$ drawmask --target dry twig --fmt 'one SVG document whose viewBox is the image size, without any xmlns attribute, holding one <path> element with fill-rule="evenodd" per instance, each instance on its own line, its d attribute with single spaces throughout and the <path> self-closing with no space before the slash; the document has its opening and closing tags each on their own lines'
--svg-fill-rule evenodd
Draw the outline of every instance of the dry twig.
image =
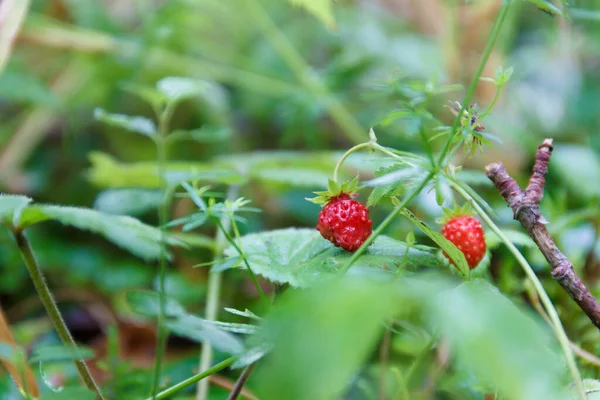
<svg viewBox="0 0 600 400">
<path fill-rule="evenodd" d="M 553 148 L 551 139 L 545 139 L 539 147 L 536 153 L 536 159 L 529 185 L 524 191 L 507 172 L 502 163 L 494 163 L 486 166 L 486 173 L 488 177 L 494 184 L 513 211 L 515 219 L 519 221 L 536 243 L 550 265 L 552 277 L 566 290 L 569 295 L 587 315 L 596 327 L 600 328 L 600 305 L 574 271 L 573 265 L 559 249 L 545 227 L 546 222 L 539 209 L 539 202 L 543 196 L 546 175 L 548 171 L 548 165 Z"/>
</svg>

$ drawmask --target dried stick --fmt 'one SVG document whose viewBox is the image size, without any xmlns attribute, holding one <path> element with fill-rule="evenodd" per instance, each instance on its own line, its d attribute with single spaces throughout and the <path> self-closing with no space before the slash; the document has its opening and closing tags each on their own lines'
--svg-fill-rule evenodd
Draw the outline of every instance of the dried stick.
<svg viewBox="0 0 600 400">
<path fill-rule="evenodd" d="M 586 314 L 596 327 L 600 329 L 600 304 L 591 294 L 585 285 L 576 274 L 573 265 L 558 248 L 545 227 L 546 222 L 539 209 L 539 202 L 543 196 L 545 179 L 548 169 L 548 165 L 553 148 L 551 139 L 545 139 L 539 147 L 536 153 L 536 160 L 528 187 L 523 191 L 516 182 L 507 172 L 502 163 L 494 163 L 486 166 L 486 174 L 512 209 L 514 213 L 514 218 L 520 222 L 537 245 L 550 265 L 552 277 L 559 283 Z"/>
</svg>

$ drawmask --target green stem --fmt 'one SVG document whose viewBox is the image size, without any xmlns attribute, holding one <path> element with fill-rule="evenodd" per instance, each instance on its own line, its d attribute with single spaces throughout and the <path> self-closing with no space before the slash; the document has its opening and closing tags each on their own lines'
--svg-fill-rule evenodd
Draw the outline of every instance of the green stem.
<svg viewBox="0 0 600 400">
<path fill-rule="evenodd" d="M 264 293 L 261 287 L 255 274 L 250 266 L 245 254 L 236 241 L 237 238 L 238 242 L 241 238 L 239 230 L 235 221 L 232 214 L 230 218 L 232 229 L 234 233 L 236 240 L 228 233 L 224 231 L 225 234 L 228 241 L 236 250 L 243 261 L 260 296 L 262 301 L 263 301 L 268 309 L 270 304 L 269 300 Z"/>
<path fill-rule="evenodd" d="M 355 143 L 360 143 L 364 138 L 364 130 L 348 110 L 330 93 L 325 85 L 314 72 L 274 22 L 258 0 L 245 1 L 250 15 L 251 15 L 262 33 L 271 45 L 296 76 L 296 77 L 318 100 L 322 101 L 333 119 L 351 141 Z"/>
<path fill-rule="evenodd" d="M 585 391 L 579 371 L 577 367 L 573 353 L 571 349 L 569 339 L 566 333 L 555 308 L 552 302 L 534 271 L 525 258 L 509 239 L 504 234 L 501 230 L 465 190 L 455 183 L 451 182 L 452 187 L 464 198 L 470 203 L 480 216 L 486 223 L 498 236 L 511 252 L 520 264 L 533 285 L 553 324 L 555 333 L 566 359 L 568 366 L 576 387 L 582 400 L 586 399 Z"/>
<path fill-rule="evenodd" d="M 340 269 L 340 275 L 345 274 L 360 257 L 365 252 L 368 247 L 375 239 L 378 236 L 385 230 L 403 209 L 417 196 L 429 182 L 435 173 L 430 172 L 417 187 L 410 192 L 402 201 L 371 234 L 367 239 L 353 254 Z"/>
<path fill-rule="evenodd" d="M 151 393 L 154 400 L 160 387 L 160 382 L 163 357 L 166 345 L 167 333 L 164 325 L 166 312 L 166 301 L 165 284 L 167 264 L 167 225 L 169 217 L 170 200 L 171 195 L 168 189 L 167 182 L 165 177 L 168 158 L 166 139 L 168 134 L 168 128 L 174 105 L 169 103 L 158 116 L 159 124 L 159 131 L 158 135 L 155 139 L 157 154 L 158 179 L 160 183 L 160 189 L 163 195 L 162 200 L 158 208 L 158 214 L 160 234 L 160 247 L 158 280 L 159 302 L 159 314 L 157 320 L 157 327 L 158 331 L 156 349 L 156 356 L 154 367 Z"/>
<path fill-rule="evenodd" d="M 207 301 L 205 309 L 205 319 L 212 321 L 216 320 L 219 308 L 220 297 L 222 278 L 222 272 L 209 272 Z M 227 241 L 226 233 L 231 229 L 230 223 L 231 221 L 229 215 L 223 215 L 219 223 L 219 228 L 216 235 L 214 251 L 214 261 L 219 261 L 222 257 L 222 253 Z M 199 364 L 199 370 L 207 370 L 212 362 L 213 350 L 211 345 L 206 341 L 202 346 L 202 351 Z M 206 400 L 208 397 L 208 381 L 199 381 L 197 387 L 196 396 L 196 400 Z M 227 194 L 227 199 L 233 201 L 237 196 L 239 186 L 231 186 Z"/>
<path fill-rule="evenodd" d="M 481 120 L 485 118 L 491 111 L 499 98 L 502 88 L 502 86 L 497 86 L 495 95 L 493 99 L 483 112 L 479 114 L 479 119 Z"/>
<path fill-rule="evenodd" d="M 145 400 L 163 400 L 168 398 L 182 390 L 187 387 L 193 384 L 201 381 L 205 378 L 210 376 L 228 367 L 235 361 L 235 357 L 231 357 L 208 369 L 185 380 L 180 382 L 173 386 L 157 394 L 155 398 L 153 397 Z"/>
<path fill-rule="evenodd" d="M 491 53 L 504 21 L 511 5 L 511 0 L 504 0 L 502 8 L 493 28 L 487 43 L 482 59 L 476 72 L 472 79 L 463 102 L 462 107 L 453 124 L 451 132 L 439 157 L 438 161 L 438 165 L 443 166 L 452 141 L 455 135 L 466 108 L 474 95 L 478 82 L 482 74 L 488 59 Z"/>
<path fill-rule="evenodd" d="M 24 233 L 20 230 L 12 230 L 13 235 L 32 280 L 35 288 L 57 332 L 64 345 L 72 349 L 78 353 L 77 346 L 66 325 L 48 286 L 47 285 L 42 272 L 37 264 L 33 251 Z M 81 378 L 87 387 L 96 394 L 97 399 L 104 399 L 99 387 L 95 382 L 83 358 L 74 361 L 75 366 Z"/>
<path fill-rule="evenodd" d="M 344 153 L 344 154 L 340 159 L 336 165 L 333 174 L 333 180 L 338 183 L 339 170 L 342 165 L 349 156 L 353 153 L 364 148 L 370 148 L 371 146 L 371 142 L 366 142 L 354 146 Z"/>
</svg>

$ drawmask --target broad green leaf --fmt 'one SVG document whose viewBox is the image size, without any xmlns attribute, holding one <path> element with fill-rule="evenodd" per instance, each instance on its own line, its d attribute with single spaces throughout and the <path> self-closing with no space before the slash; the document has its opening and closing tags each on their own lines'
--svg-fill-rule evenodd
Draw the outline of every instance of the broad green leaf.
<svg viewBox="0 0 600 400">
<path fill-rule="evenodd" d="M 54 220 L 63 224 L 100 234 L 118 246 L 145 260 L 153 260 L 158 259 L 161 253 L 161 234 L 159 230 L 131 217 L 110 215 L 89 209 L 72 207 L 66 207 L 51 205 L 33 205 L 22 210 L 19 223 L 20 227 L 25 228 L 33 224 L 49 220 Z M 183 243 L 172 237 L 168 237 L 166 242 L 170 245 L 182 245 Z"/>
<path fill-rule="evenodd" d="M 600 179 L 600 158 L 590 147 L 579 145 L 561 143 L 560 145 L 556 145 L 550 163 L 550 171 L 559 175 L 564 184 L 576 195 L 588 199 L 600 196 L 600 185 L 596 184 Z M 585 182 L 588 184 L 581 184 Z"/>
<path fill-rule="evenodd" d="M 332 0 L 289 0 L 292 5 L 302 7 L 319 19 L 324 24 L 330 29 L 335 28 L 335 22 L 333 14 L 333 7 Z"/>
<path fill-rule="evenodd" d="M 155 210 L 163 200 L 163 196 L 161 190 L 155 190 L 132 188 L 122 188 L 120 189 L 112 189 L 101 192 L 97 197 L 94 203 L 94 208 L 102 212 L 110 214 L 137 216 L 141 215 L 151 210 Z"/>
<path fill-rule="evenodd" d="M 160 311 L 160 306 L 159 293 L 154 291 L 142 290 L 131 290 L 126 293 L 126 299 L 132 310 L 136 313 L 144 316 L 157 317 Z M 171 317 L 173 318 L 182 316 L 186 314 L 185 309 L 175 300 L 167 296 L 165 307 L 165 313 L 167 317 Z"/>
<path fill-rule="evenodd" d="M 515 400 L 529 400 L 534 399 L 557 400 L 565 398 L 559 395 L 566 382 L 567 372 L 564 357 L 558 353 L 556 341 L 551 334 L 551 330 L 539 320 L 535 320 L 520 310 L 491 285 L 484 280 L 476 280 L 471 282 L 467 282 L 452 290 L 447 290 L 434 297 L 427 315 L 432 325 L 438 328 L 451 347 L 451 352 L 457 359 L 460 368 L 468 371 L 492 391 L 497 390 L 503 397 Z"/>
<path fill-rule="evenodd" d="M 27 206 L 31 201 L 31 199 L 25 196 L 17 195 L 12 195 L 0 194 L 0 222 L 12 224 L 13 222 L 13 217 L 16 211 L 20 210 Z"/>
<path fill-rule="evenodd" d="M 156 87 L 162 94 L 166 96 L 169 101 L 176 102 L 190 98 L 199 96 L 210 90 L 210 82 L 202 80 L 184 77 L 166 77 L 157 82 Z"/>
<path fill-rule="evenodd" d="M 94 358 L 94 352 L 92 349 L 82 346 L 78 346 L 77 348 L 69 347 L 62 345 L 43 345 L 34 349 L 33 354 L 29 361 L 32 363 L 43 362 L 58 362 Z"/>
<path fill-rule="evenodd" d="M 120 163 L 109 155 L 99 152 L 92 152 L 89 156 L 92 166 L 87 178 L 96 186 L 106 188 L 127 188 L 131 187 L 148 188 L 158 188 L 160 184 L 156 162 Z M 201 181 L 230 184 L 245 184 L 246 178 L 231 167 L 191 162 L 169 162 L 166 167 L 168 177 L 176 181 L 191 178 Z M 173 173 L 183 173 L 174 177 Z"/>
<path fill-rule="evenodd" d="M 75 400 L 73 399 L 82 400 L 94 400 L 96 397 L 95 393 L 92 392 L 85 388 L 81 387 L 67 387 L 58 392 L 49 392 L 42 396 L 41 400 Z"/>
<path fill-rule="evenodd" d="M 415 216 L 407 209 L 402 212 L 407 218 L 442 249 L 454 262 L 460 272 L 467 278 L 470 274 L 470 270 L 464 255 L 453 243 L 448 240 L 440 233 L 433 230 Z"/>
<path fill-rule="evenodd" d="M 239 338 L 218 327 L 215 323 L 187 314 L 165 323 L 169 330 L 178 335 L 200 342 L 208 342 L 217 350 L 230 354 L 241 354 L 244 350 L 244 346 Z"/>
<path fill-rule="evenodd" d="M 287 283 L 293 286 L 308 286 L 338 274 L 338 268 L 342 266 L 352 254 L 336 247 L 324 238 L 315 229 L 305 229 L 290 228 L 247 235 L 241 239 L 241 246 L 254 273 L 258 274 L 274 282 Z M 407 244 L 385 236 L 379 236 L 364 254 L 360 257 L 351 271 L 360 267 L 388 270 L 398 267 L 414 269 L 424 266 L 435 267 L 443 264 L 435 255 L 435 250 L 424 246 L 413 246 L 407 251 Z M 237 252 L 232 246 L 225 250 L 225 256 L 233 258 L 238 256 Z"/>
<path fill-rule="evenodd" d="M 157 129 L 154 121 L 145 117 L 108 113 L 104 110 L 97 107 L 94 111 L 94 118 L 108 125 L 120 128 L 132 132 L 142 134 L 142 135 L 151 137 L 157 134 Z"/>
<path fill-rule="evenodd" d="M 283 294 L 267 316 L 260 337 L 265 343 L 274 342 L 274 347 L 268 357 L 258 364 L 255 378 L 259 397 L 266 400 L 277 399 L 317 399 L 324 400 L 342 398 L 345 388 L 372 352 L 383 329 L 382 322 L 392 314 L 397 305 L 390 285 L 357 278 L 345 277 L 339 280 L 329 281 L 305 290 L 291 290 Z"/>
</svg>

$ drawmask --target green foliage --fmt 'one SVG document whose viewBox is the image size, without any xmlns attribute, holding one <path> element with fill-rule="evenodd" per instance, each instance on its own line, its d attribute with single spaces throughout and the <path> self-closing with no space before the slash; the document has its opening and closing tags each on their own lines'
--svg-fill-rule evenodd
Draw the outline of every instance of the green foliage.
<svg viewBox="0 0 600 400">
<path fill-rule="evenodd" d="M 316 17 L 320 19 L 322 23 L 323 23 L 330 28 L 335 28 L 335 22 L 332 7 L 332 0 L 289 0 L 293 5 L 302 7 L 311 13 Z"/>
<path fill-rule="evenodd" d="M 111 126 L 117 127 L 127 131 L 150 137 L 155 137 L 157 134 L 157 129 L 155 123 L 151 120 L 147 118 L 138 116 L 131 116 L 120 114 L 112 114 L 98 108 L 94 112 L 94 117 L 98 120 Z"/>
<path fill-rule="evenodd" d="M 486 281 L 477 280 L 460 285 L 455 289 L 444 292 L 434 298 L 432 304 L 433 308 L 427 315 L 433 325 L 442 331 L 459 363 L 476 376 L 480 383 L 486 385 L 489 391 L 497 391 L 504 396 L 515 400 L 542 399 L 561 399 L 566 382 L 564 360 L 557 351 L 556 345 L 548 328 L 519 310 Z"/>
<path fill-rule="evenodd" d="M 121 188 L 119 189 L 112 189 L 101 192 L 96 198 L 94 204 L 94 208 L 104 213 L 120 215 L 138 216 L 155 209 L 163 201 L 163 194 L 158 190 L 154 190 L 135 188 Z"/>
<path fill-rule="evenodd" d="M 251 334 L 255 332 L 252 325 L 219 323 L 208 321 L 187 313 L 182 305 L 172 298 L 167 298 L 165 315 L 167 319 L 166 326 L 173 333 L 186 338 L 196 341 L 209 343 L 220 351 L 232 354 L 243 353 L 244 347 L 240 340 L 228 332 Z M 135 290 L 127 292 L 126 296 L 128 303 L 133 311 L 138 314 L 151 317 L 157 317 L 160 312 L 159 293 L 152 291 L 143 291 Z"/>
<path fill-rule="evenodd" d="M 391 315 L 396 306 L 391 285 L 354 278 L 348 278 L 317 285 L 307 290 L 296 290 L 283 294 L 265 322 L 262 334 L 266 341 L 274 341 L 274 351 L 259 365 L 256 377 L 260 397 L 266 399 L 332 399 L 341 397 L 348 382 L 367 358 L 382 330 L 382 322 Z"/>
<path fill-rule="evenodd" d="M 138 220 L 131 217 L 111 215 L 88 209 L 72 207 L 65 207 L 50 205 L 33 205 L 22 210 L 19 221 L 19 226 L 23 228 L 47 220 L 52 220 L 84 230 L 88 230 L 101 235 L 120 247 L 145 260 L 153 260 L 158 259 L 160 252 L 161 233 L 158 229 L 142 223 Z M 171 237 L 166 240 L 171 245 L 181 245 L 183 243 Z"/>
<path fill-rule="evenodd" d="M 274 282 L 287 283 L 293 286 L 305 287 L 330 278 L 337 276 L 339 269 L 352 254 L 334 246 L 313 229 L 304 229 L 291 228 L 247 235 L 242 238 L 240 245 L 254 273 L 262 276 Z M 405 243 L 380 235 L 355 265 L 354 270 L 358 273 L 361 268 L 375 269 L 384 272 L 401 268 L 412 269 L 424 267 L 432 267 L 441 266 L 441 262 L 434 254 L 433 249 L 423 246 L 411 246 L 408 250 Z M 230 247 L 225 250 L 225 255 L 236 259 L 238 255 L 234 248 Z"/>
<path fill-rule="evenodd" d="M 50 392 L 42 396 L 41 400 L 71 400 L 75 399 L 80 400 L 94 400 L 96 397 L 94 393 L 85 388 L 79 387 L 66 387 L 61 390 L 57 392 Z"/>
</svg>

